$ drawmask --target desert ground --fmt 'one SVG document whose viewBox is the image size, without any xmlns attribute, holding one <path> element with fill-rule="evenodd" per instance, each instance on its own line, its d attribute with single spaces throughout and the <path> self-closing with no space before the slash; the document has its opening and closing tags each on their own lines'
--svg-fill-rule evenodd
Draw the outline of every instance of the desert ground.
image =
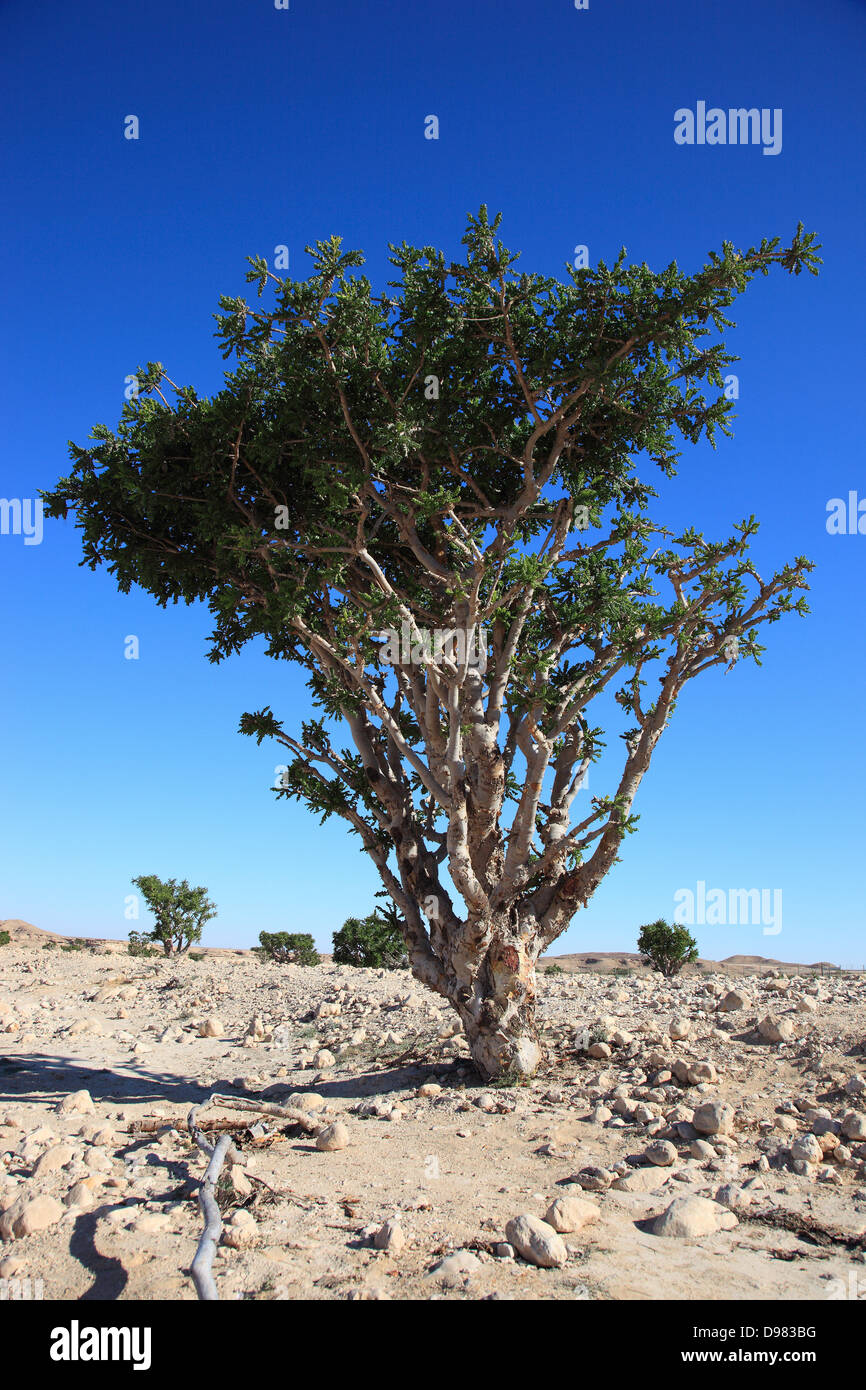
<svg viewBox="0 0 866 1390">
<path fill-rule="evenodd" d="M 212 1267 L 220 1299 L 834 1300 L 866 1297 L 866 977 L 745 957 L 701 965 L 668 982 L 626 954 L 561 957 L 559 971 L 539 973 L 539 1015 L 548 1062 L 531 1084 L 481 1085 L 452 1011 L 404 972 L 265 964 L 248 952 L 209 951 L 199 960 L 130 957 L 121 942 L 64 951 L 64 939 L 15 920 L 0 960 L 0 1279 L 51 1299 L 196 1300 L 189 1270 L 203 1226 L 196 1193 L 208 1160 L 191 1140 L 186 1117 L 212 1095 L 281 1107 L 283 1115 L 213 1103 L 198 1119 L 212 1139 L 231 1128 L 236 1158 L 224 1165 L 216 1191 L 225 1229 Z"/>
</svg>

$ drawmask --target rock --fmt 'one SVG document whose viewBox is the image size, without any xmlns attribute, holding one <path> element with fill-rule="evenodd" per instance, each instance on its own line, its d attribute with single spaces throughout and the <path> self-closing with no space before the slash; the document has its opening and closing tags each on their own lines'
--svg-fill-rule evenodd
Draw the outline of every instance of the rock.
<svg viewBox="0 0 866 1390">
<path fill-rule="evenodd" d="M 250 1212 L 244 1209 L 240 1209 L 233 1214 L 228 1226 L 223 1233 L 222 1242 L 231 1248 L 240 1249 L 250 1244 L 258 1234 L 258 1227 L 255 1219 Z"/>
<path fill-rule="evenodd" d="M 498 1242 L 494 1244 L 492 1253 L 498 1258 L 508 1260 L 512 1260 L 516 1257 L 516 1252 L 513 1246 L 507 1242 Z M 2 1266 L 0 1266 L 0 1271 L 2 1271 Z"/>
<path fill-rule="evenodd" d="M 866 1113 L 850 1110 L 843 1115 L 841 1123 L 841 1130 L 845 1137 L 853 1141 L 866 1141 Z"/>
<path fill-rule="evenodd" d="M 689 1151 L 692 1157 L 702 1161 L 714 1158 L 716 1154 L 715 1150 L 712 1145 L 703 1139 L 696 1139 L 690 1144 Z"/>
<path fill-rule="evenodd" d="M 465 1250 L 458 1250 L 439 1261 L 429 1272 L 429 1276 L 437 1276 L 447 1287 L 458 1287 L 463 1285 L 464 1280 L 482 1267 L 481 1262 L 473 1252 Z"/>
<path fill-rule="evenodd" d="M 658 1167 L 669 1167 L 676 1161 L 677 1151 L 672 1143 L 662 1140 L 648 1146 L 643 1155 L 648 1162 Z"/>
<path fill-rule="evenodd" d="M 670 1238 L 692 1239 L 711 1234 L 721 1229 L 730 1229 L 738 1224 L 736 1217 L 713 1201 L 697 1196 L 687 1196 L 674 1199 L 664 1212 L 653 1221 L 652 1230 L 654 1235 Z"/>
<path fill-rule="evenodd" d="M 314 1067 L 318 1069 L 331 1069 L 335 1064 L 336 1060 L 334 1054 L 327 1049 L 321 1049 L 314 1055 Z"/>
<path fill-rule="evenodd" d="M 715 1084 L 718 1080 L 718 1074 L 715 1066 L 709 1059 L 692 1064 L 687 1071 L 687 1080 L 689 1085 L 698 1085 L 705 1082 Z"/>
<path fill-rule="evenodd" d="M 73 1207 L 83 1209 L 87 1209 L 95 1203 L 94 1187 L 98 1185 L 98 1181 L 92 1178 L 88 1178 L 76 1182 L 70 1189 L 63 1200 L 67 1207 Z"/>
<path fill-rule="evenodd" d="M 693 1115 L 692 1122 L 696 1130 L 703 1134 L 729 1134 L 733 1128 L 734 1110 L 730 1105 L 718 1100 L 710 1100 L 696 1107 Z"/>
<path fill-rule="evenodd" d="M 766 1040 L 773 1043 L 789 1041 L 794 1037 L 794 1026 L 790 1019 L 782 1018 L 775 1014 L 769 1013 L 758 1022 L 758 1033 Z"/>
<path fill-rule="evenodd" d="M 321 1151 L 335 1151 L 342 1150 L 348 1147 L 350 1140 L 349 1129 L 343 1121 L 337 1121 L 320 1130 L 316 1138 L 316 1147 Z"/>
<path fill-rule="evenodd" d="M 198 1036 L 205 1038 L 219 1038 L 223 1037 L 224 1031 L 221 1020 L 216 1016 L 210 1016 L 199 1025 L 198 1032 Z"/>
<path fill-rule="evenodd" d="M 169 1216 L 161 1212 L 145 1212 L 134 1221 L 132 1228 L 134 1232 L 148 1234 L 167 1230 L 171 1223 Z"/>
<path fill-rule="evenodd" d="M 311 1114 L 319 1113 L 325 1109 L 327 1104 L 325 1098 L 314 1092 L 292 1092 L 288 1098 L 287 1103 L 289 1107 L 303 1110 Z"/>
<path fill-rule="evenodd" d="M 719 1011 L 726 1012 L 733 1012 L 738 1011 L 746 1007 L 749 1001 L 746 995 L 737 990 L 731 990 L 726 993 L 719 1003 L 718 1007 Z"/>
<path fill-rule="evenodd" d="M 807 997 L 804 997 L 797 1001 L 797 1011 L 802 1014 L 812 1014 L 817 1012 L 818 1006 L 815 1000 Z"/>
<path fill-rule="evenodd" d="M 855 1074 L 847 1080 L 844 1088 L 847 1094 L 854 1096 L 866 1094 L 866 1078 L 861 1074 Z"/>
<path fill-rule="evenodd" d="M 78 1113 L 95 1113 L 95 1106 L 89 1091 L 84 1089 L 69 1093 L 56 1105 L 56 1111 L 61 1114 Z"/>
<path fill-rule="evenodd" d="M 576 1176 L 575 1180 L 584 1190 L 600 1192 L 606 1191 L 613 1181 L 611 1173 L 596 1167 L 585 1167 Z"/>
<path fill-rule="evenodd" d="M 683 1017 L 672 1018 L 668 1030 L 670 1038 L 674 1041 L 680 1041 L 688 1038 L 691 1031 L 691 1020 Z"/>
<path fill-rule="evenodd" d="M 375 1247 L 396 1256 L 401 1253 L 406 1243 L 405 1236 L 401 1226 L 399 1217 L 395 1216 L 385 1221 L 375 1234 L 373 1241 Z"/>
<path fill-rule="evenodd" d="M 589 1118 L 592 1123 L 602 1125 L 606 1123 L 613 1118 L 613 1112 L 606 1106 L 599 1104 L 592 1111 Z"/>
<path fill-rule="evenodd" d="M 609 1045 L 603 1042 L 592 1042 L 587 1050 L 589 1056 L 594 1059 L 607 1059 L 612 1055 L 612 1051 Z"/>
<path fill-rule="evenodd" d="M 25 1195 L 20 1197 L 0 1216 L 0 1239 L 6 1241 L 25 1237 L 48 1228 L 56 1224 L 64 1213 L 64 1207 L 54 1198 L 44 1194 L 28 1200 Z"/>
<path fill-rule="evenodd" d="M 556 1233 L 575 1233 L 599 1217 L 599 1210 L 596 1204 L 585 1199 L 574 1197 L 560 1197 L 553 1201 L 545 1214 L 544 1220 Z"/>
<path fill-rule="evenodd" d="M 542 1268 L 559 1268 L 566 1264 L 568 1256 L 567 1249 L 563 1240 L 553 1227 L 532 1214 L 524 1213 L 510 1220 L 506 1227 L 506 1239 L 525 1260 Z"/>
<path fill-rule="evenodd" d="M 654 1165 L 646 1168 L 636 1168 L 617 1178 L 613 1184 L 613 1189 L 621 1192 L 632 1193 L 647 1193 L 655 1190 L 668 1179 L 669 1175 L 662 1175 Z"/>
<path fill-rule="evenodd" d="M 40 1177 L 58 1171 L 71 1161 L 75 1152 L 72 1146 L 65 1144 L 56 1144 L 45 1150 L 35 1166 L 33 1172 L 34 1177 Z"/>
<path fill-rule="evenodd" d="M 426 1099 L 431 1099 L 440 1095 L 442 1091 L 442 1086 L 436 1083 L 429 1082 L 421 1085 L 415 1092 L 417 1098 Z"/>
<path fill-rule="evenodd" d="M 823 1149 L 817 1137 L 809 1132 L 798 1136 L 791 1145 L 790 1151 L 791 1159 L 795 1162 L 800 1161 L 810 1164 L 816 1164 L 821 1162 L 823 1158 Z"/>
</svg>

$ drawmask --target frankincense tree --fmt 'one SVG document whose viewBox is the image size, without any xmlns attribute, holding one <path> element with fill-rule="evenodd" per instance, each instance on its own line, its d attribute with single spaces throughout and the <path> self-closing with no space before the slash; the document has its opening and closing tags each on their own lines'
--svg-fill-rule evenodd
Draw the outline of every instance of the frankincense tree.
<svg viewBox="0 0 866 1390">
<path fill-rule="evenodd" d="M 260 635 L 270 656 L 304 666 L 318 716 L 289 731 L 269 708 L 242 716 L 242 732 L 279 741 L 292 759 L 278 795 L 298 798 L 323 817 L 340 815 L 359 838 L 400 914 L 412 972 L 455 1007 L 483 1076 L 533 1072 L 540 1058 L 534 1011 L 536 963 L 617 861 L 639 786 L 686 681 L 737 659 L 759 659 L 761 627 L 804 605 L 808 561 L 801 557 L 763 578 L 748 555 L 754 517 L 718 541 L 691 527 L 677 535 L 651 517 L 650 469 L 672 477 L 681 446 L 731 432 L 723 372 L 733 360 L 718 335 L 732 324 L 724 313 L 757 273 L 817 271 L 816 240 L 800 226 L 788 247 L 771 239 L 740 254 L 727 242 L 696 274 L 617 262 L 569 272 L 566 280 L 520 272 L 484 208 L 469 221 L 459 264 L 432 247 L 391 247 L 398 278 L 378 295 L 338 238 L 316 243 L 307 280 L 279 279 L 257 258 L 248 274 L 264 304 L 223 297 L 218 321 L 224 354 L 238 360 L 212 399 L 173 384 L 158 362 L 139 372 L 141 394 L 125 404 L 117 431 L 97 426 L 87 447 L 71 446 L 73 470 L 44 498 L 51 516 L 76 512 L 87 565 L 106 564 L 123 592 L 138 584 L 161 603 L 206 600 L 215 620 L 210 659 L 217 662 Z M 579 819 L 572 811 L 586 769 L 601 756 L 605 730 L 592 719 L 615 702 L 624 725 L 622 765 L 606 795 L 593 796 Z"/>
</svg>

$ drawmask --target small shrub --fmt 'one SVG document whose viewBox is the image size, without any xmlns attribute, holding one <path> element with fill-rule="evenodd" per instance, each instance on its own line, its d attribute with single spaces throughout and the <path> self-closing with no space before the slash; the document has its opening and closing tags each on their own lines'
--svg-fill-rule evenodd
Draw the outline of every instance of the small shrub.
<svg viewBox="0 0 866 1390">
<path fill-rule="evenodd" d="M 345 921 L 341 929 L 333 935 L 333 963 L 365 968 L 377 968 L 394 969 L 408 967 L 408 959 L 403 934 L 399 924 L 402 919 L 394 907 L 389 910 L 376 909 L 373 913 L 362 919 L 351 917 Z"/>
<path fill-rule="evenodd" d="M 288 933 L 284 932 L 274 933 L 261 932 L 259 937 L 260 945 L 258 952 L 262 959 L 280 963 L 289 963 L 307 966 L 314 966 L 320 964 L 320 958 L 311 935 L 304 933 Z"/>
<path fill-rule="evenodd" d="M 698 955 L 697 942 L 683 925 L 670 925 L 663 918 L 641 928 L 637 945 L 644 963 L 650 965 L 667 979 L 678 975 L 685 965 L 694 962 Z"/>
<path fill-rule="evenodd" d="M 43 950 L 56 950 L 56 944 L 54 941 L 50 941 L 43 944 L 42 947 Z"/>
<path fill-rule="evenodd" d="M 4 946 L 10 944 L 11 940 L 11 934 L 5 929 L 0 931 L 0 946 Z"/>
<path fill-rule="evenodd" d="M 150 944 L 149 936 L 134 930 L 129 933 L 127 949 L 129 955 L 136 957 L 153 957 L 159 954 L 157 948 Z"/>
<path fill-rule="evenodd" d="M 61 946 L 61 950 L 66 953 L 71 952 L 78 952 L 86 949 L 87 943 L 82 939 L 76 938 Z"/>
<path fill-rule="evenodd" d="M 620 978 L 631 977 L 634 973 L 631 967 L 616 967 L 611 971 L 612 977 Z"/>
<path fill-rule="evenodd" d="M 563 975 L 565 972 L 563 968 L 556 964 L 552 964 L 544 968 L 544 973 L 547 975 Z"/>
</svg>

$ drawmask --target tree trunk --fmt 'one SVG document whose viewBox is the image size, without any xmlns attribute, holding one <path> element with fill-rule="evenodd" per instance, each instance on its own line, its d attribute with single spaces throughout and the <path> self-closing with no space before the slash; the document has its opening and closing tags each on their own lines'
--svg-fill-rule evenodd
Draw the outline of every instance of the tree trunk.
<svg viewBox="0 0 866 1390">
<path fill-rule="evenodd" d="M 532 941 L 509 932 L 503 936 L 498 933 L 487 949 L 474 978 L 469 998 L 457 1005 L 473 1060 L 484 1080 L 525 1078 L 534 1074 L 543 1057 L 535 1025 L 536 988 L 535 955 Z"/>
</svg>

